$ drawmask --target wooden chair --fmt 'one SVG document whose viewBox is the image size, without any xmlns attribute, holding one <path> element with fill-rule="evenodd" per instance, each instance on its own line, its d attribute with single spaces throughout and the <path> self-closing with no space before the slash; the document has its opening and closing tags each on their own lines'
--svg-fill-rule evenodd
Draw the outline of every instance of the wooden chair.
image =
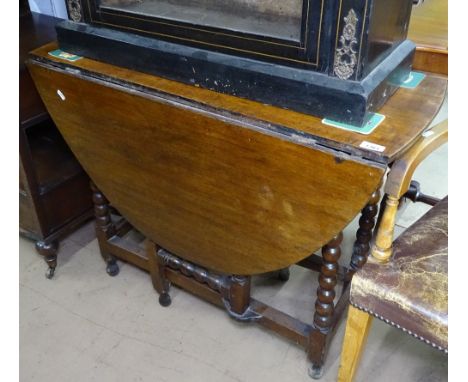
<svg viewBox="0 0 468 382">
<path fill-rule="evenodd" d="M 340 382 L 347 382 L 353 380 L 367 336 L 374 316 L 408 333 L 447 353 L 448 343 L 447 337 L 448 327 L 447 298 L 447 257 L 448 225 L 447 221 L 448 197 L 439 202 L 426 214 L 403 233 L 398 239 L 393 242 L 395 220 L 400 200 L 408 191 L 414 171 L 420 162 L 448 139 L 448 122 L 445 121 L 423 134 L 420 141 L 392 166 L 385 187 L 386 198 L 383 204 L 384 208 L 369 261 L 352 279 L 350 293 L 350 304 L 338 378 Z"/>
</svg>

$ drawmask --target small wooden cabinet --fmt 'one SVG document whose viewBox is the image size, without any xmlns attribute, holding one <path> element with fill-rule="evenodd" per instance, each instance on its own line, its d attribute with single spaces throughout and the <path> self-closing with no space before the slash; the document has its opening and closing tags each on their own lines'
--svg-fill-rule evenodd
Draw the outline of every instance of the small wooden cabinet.
<svg viewBox="0 0 468 382">
<path fill-rule="evenodd" d="M 20 52 L 19 56 L 20 86 L 19 147 L 20 154 L 19 173 L 19 225 L 21 234 L 36 241 L 36 248 L 40 254 L 44 256 L 49 267 L 47 277 L 53 277 L 57 259 L 58 240 L 92 216 L 92 203 L 88 177 L 66 144 L 46 110 L 24 63 L 29 51 L 45 43 L 55 39 L 55 25 L 58 19 L 40 14 L 32 13 L 20 5 Z"/>
</svg>

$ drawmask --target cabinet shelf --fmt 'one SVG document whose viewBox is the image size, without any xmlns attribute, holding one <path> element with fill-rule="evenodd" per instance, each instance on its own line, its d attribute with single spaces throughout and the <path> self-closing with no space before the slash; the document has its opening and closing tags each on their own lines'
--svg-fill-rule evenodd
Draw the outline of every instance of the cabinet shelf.
<svg viewBox="0 0 468 382">
<path fill-rule="evenodd" d="M 51 120 L 43 122 L 35 128 L 27 132 L 30 149 L 40 195 L 44 195 L 67 181 L 81 174 L 83 170 L 68 147 Z"/>
</svg>

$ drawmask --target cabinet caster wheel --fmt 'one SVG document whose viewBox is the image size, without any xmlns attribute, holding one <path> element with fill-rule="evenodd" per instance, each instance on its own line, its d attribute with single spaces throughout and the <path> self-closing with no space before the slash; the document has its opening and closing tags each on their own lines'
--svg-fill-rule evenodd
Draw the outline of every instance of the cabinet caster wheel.
<svg viewBox="0 0 468 382">
<path fill-rule="evenodd" d="M 48 270 L 47 270 L 45 275 L 47 279 L 52 279 L 54 275 L 55 269 L 56 268 L 48 268 Z"/>
<path fill-rule="evenodd" d="M 289 280 L 290 276 L 290 272 L 289 268 L 283 268 L 285 269 L 281 269 L 278 274 L 278 279 L 281 281 L 285 282 Z"/>
<path fill-rule="evenodd" d="M 119 267 L 117 263 L 110 263 L 112 264 L 108 264 L 106 268 L 106 271 L 109 276 L 113 277 L 119 274 Z"/>
<path fill-rule="evenodd" d="M 171 304 L 171 298 L 169 294 L 167 293 L 162 293 L 159 297 L 159 302 L 161 306 L 166 307 L 170 306 Z"/>
<path fill-rule="evenodd" d="M 313 364 L 310 364 L 308 369 L 308 373 L 311 378 L 316 380 L 320 379 L 323 375 L 323 366 L 317 366 Z"/>
</svg>

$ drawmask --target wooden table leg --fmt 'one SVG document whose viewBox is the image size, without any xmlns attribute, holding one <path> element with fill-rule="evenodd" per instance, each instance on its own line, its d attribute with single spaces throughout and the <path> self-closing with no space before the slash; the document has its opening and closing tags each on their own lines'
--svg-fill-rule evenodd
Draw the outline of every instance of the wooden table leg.
<svg viewBox="0 0 468 382">
<path fill-rule="evenodd" d="M 375 190 L 366 206 L 362 211 L 359 221 L 359 228 L 356 234 L 356 240 L 353 247 L 352 257 L 350 263 L 349 276 L 352 276 L 358 269 L 362 268 L 367 261 L 370 250 L 370 245 L 375 224 L 375 219 L 379 210 L 378 204 L 381 198 L 380 184 L 376 191 Z"/>
<path fill-rule="evenodd" d="M 250 306 L 251 277 L 241 276 L 231 276 L 230 279 L 231 283 L 229 289 L 229 301 L 232 312 L 238 315 L 243 315 Z"/>
<path fill-rule="evenodd" d="M 343 235 L 341 232 L 326 245 L 322 249 L 323 264 L 320 271 L 319 280 L 319 286 L 317 290 L 317 297 L 315 305 L 314 323 L 309 339 L 309 359 L 311 363 L 309 370 L 309 374 L 312 378 L 317 379 L 321 377 L 323 373 L 323 365 L 327 350 L 328 344 L 327 337 L 331 330 L 333 322 L 335 308 L 334 301 L 336 294 L 335 289 L 337 282 L 338 262 L 341 255 L 341 251 L 340 246 L 343 239 Z"/>
<path fill-rule="evenodd" d="M 96 234 L 97 236 L 101 254 L 106 264 L 106 272 L 111 276 L 116 276 L 119 272 L 119 268 L 115 257 L 107 251 L 105 245 L 108 239 L 115 235 L 116 231 L 114 224 L 112 223 L 109 206 L 109 202 L 93 182 L 90 183 L 93 194 L 92 200 L 93 199 L 96 224 Z"/>
<path fill-rule="evenodd" d="M 171 298 L 169 294 L 170 285 L 169 281 L 166 276 L 165 271 L 165 266 L 162 257 L 158 255 L 159 247 L 153 242 L 149 240 L 146 240 L 146 246 L 150 273 L 154 289 L 159 293 L 159 301 L 160 305 L 164 307 L 168 307 L 171 303 Z"/>
<path fill-rule="evenodd" d="M 350 305 L 347 321 L 345 334 L 338 377 L 338 382 L 352 382 L 360 360 L 362 352 L 366 342 L 372 321 L 372 316 Z"/>
</svg>

